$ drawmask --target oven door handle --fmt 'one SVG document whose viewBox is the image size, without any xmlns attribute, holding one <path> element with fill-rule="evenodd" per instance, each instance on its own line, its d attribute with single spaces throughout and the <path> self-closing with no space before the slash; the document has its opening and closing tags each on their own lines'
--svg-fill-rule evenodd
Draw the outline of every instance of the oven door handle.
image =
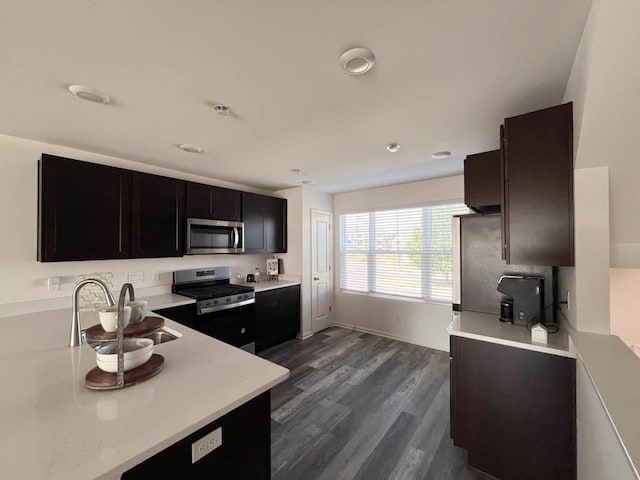
<svg viewBox="0 0 640 480">
<path fill-rule="evenodd" d="M 238 248 L 239 240 L 239 231 L 237 227 L 233 227 L 234 237 L 234 243 L 233 248 L 236 249 Z"/>
<path fill-rule="evenodd" d="M 238 307 L 250 305 L 255 303 L 255 298 L 251 298 L 240 302 L 213 306 L 201 308 L 198 309 L 198 315 L 202 315 L 220 311 L 236 308 Z"/>
</svg>

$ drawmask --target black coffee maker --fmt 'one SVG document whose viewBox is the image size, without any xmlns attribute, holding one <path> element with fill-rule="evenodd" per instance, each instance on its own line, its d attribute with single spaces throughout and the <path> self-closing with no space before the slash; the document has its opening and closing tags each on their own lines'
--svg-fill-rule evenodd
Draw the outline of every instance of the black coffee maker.
<svg viewBox="0 0 640 480">
<path fill-rule="evenodd" d="M 497 290 L 505 296 L 501 303 L 501 313 L 500 320 L 518 325 L 531 325 L 539 322 L 544 324 L 544 278 L 537 276 L 513 275 L 503 275 L 500 279 L 498 285 Z"/>
</svg>

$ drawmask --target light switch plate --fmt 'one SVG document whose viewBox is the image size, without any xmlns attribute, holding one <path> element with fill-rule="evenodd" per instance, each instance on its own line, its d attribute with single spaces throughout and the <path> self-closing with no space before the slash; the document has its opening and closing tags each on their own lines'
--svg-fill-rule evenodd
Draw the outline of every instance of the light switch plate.
<svg viewBox="0 0 640 480">
<path fill-rule="evenodd" d="M 53 291 L 59 291 L 60 287 L 60 277 L 49 277 L 48 280 L 48 291 L 52 292 Z"/>
<path fill-rule="evenodd" d="M 128 282 L 135 285 L 136 284 L 142 283 L 144 280 L 144 272 L 130 272 L 128 275 Z"/>
<path fill-rule="evenodd" d="M 222 445 L 222 427 L 218 427 L 207 435 L 192 443 L 192 464 L 201 459 Z"/>
</svg>

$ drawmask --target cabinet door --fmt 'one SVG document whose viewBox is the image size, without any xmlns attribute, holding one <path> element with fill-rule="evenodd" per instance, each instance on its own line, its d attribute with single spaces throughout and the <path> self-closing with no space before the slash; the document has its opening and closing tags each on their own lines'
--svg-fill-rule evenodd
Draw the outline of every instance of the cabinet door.
<svg viewBox="0 0 640 480">
<path fill-rule="evenodd" d="M 278 343 L 278 335 L 277 328 L 279 305 L 279 298 L 271 291 L 256 293 L 256 351 L 260 351 L 270 347 Z"/>
<path fill-rule="evenodd" d="M 39 182 L 38 259 L 43 262 L 128 258 L 131 254 L 131 174 L 126 170 L 44 154 L 39 163 Z"/>
<path fill-rule="evenodd" d="M 505 229 L 507 249 L 506 254 L 508 263 L 528 265 L 574 266 L 573 213 L 573 174 L 572 103 L 506 119 L 504 127 L 505 168 Z"/>
<path fill-rule="evenodd" d="M 503 480 L 528 480 L 551 479 L 576 480 L 575 359 L 516 348 L 473 339 L 453 336 L 451 355 L 452 432 L 454 443 L 467 449 L 467 464 Z"/>
<path fill-rule="evenodd" d="M 282 294 L 281 307 L 279 311 L 279 335 L 282 341 L 284 341 L 295 338 L 300 330 L 300 318 L 301 314 L 300 299 L 300 286 L 292 286 L 280 289 Z"/>
<path fill-rule="evenodd" d="M 245 253 L 263 253 L 266 251 L 265 238 L 264 206 L 263 196 L 250 193 L 242 192 L 242 220 L 244 223 L 244 233 Z"/>
<path fill-rule="evenodd" d="M 184 197 L 185 185 L 183 181 L 170 178 L 140 173 L 133 173 L 133 257 L 166 257 L 183 255 L 184 231 Z"/>
<path fill-rule="evenodd" d="M 217 220 L 236 221 L 240 221 L 241 216 L 240 212 L 241 208 L 241 192 L 233 190 L 217 187 L 211 187 L 211 193 L 212 197 L 211 201 L 212 209 L 212 219 Z"/>
<path fill-rule="evenodd" d="M 191 218 L 212 219 L 212 187 L 206 185 L 189 182 L 186 185 L 186 204 L 185 208 L 186 212 L 186 217 Z"/>
<path fill-rule="evenodd" d="M 467 156 L 464 162 L 464 172 L 465 204 L 471 208 L 479 212 L 492 211 L 498 211 L 501 204 L 502 185 L 501 178 L 500 150 L 486 152 Z"/>
<path fill-rule="evenodd" d="M 265 238 L 266 249 L 267 253 L 286 253 L 287 249 L 287 234 L 286 230 L 287 200 L 273 197 L 264 197 L 264 206 Z"/>
<path fill-rule="evenodd" d="M 270 409 L 270 390 L 263 393 L 227 414 L 170 446 L 122 474 L 121 480 L 147 480 L 170 479 L 199 480 L 225 479 L 242 480 L 267 480 L 271 478 L 270 437 L 271 430 Z M 221 427 L 222 444 L 196 462 L 192 464 L 192 444 Z"/>
</svg>

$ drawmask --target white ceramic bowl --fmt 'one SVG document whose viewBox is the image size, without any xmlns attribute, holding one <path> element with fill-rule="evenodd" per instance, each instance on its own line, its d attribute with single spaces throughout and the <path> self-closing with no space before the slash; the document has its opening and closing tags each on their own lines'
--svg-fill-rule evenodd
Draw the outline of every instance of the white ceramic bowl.
<svg viewBox="0 0 640 480">
<path fill-rule="evenodd" d="M 147 310 L 148 302 L 146 301 L 131 301 L 126 303 L 126 307 L 127 306 L 131 307 L 131 312 L 130 323 L 137 323 L 143 320 L 147 314 Z"/>
<path fill-rule="evenodd" d="M 101 325 L 103 329 L 107 332 L 115 332 L 117 329 L 117 307 L 109 307 L 103 308 L 98 311 Z M 131 307 L 125 306 L 123 311 L 124 315 L 124 327 L 126 328 L 130 321 L 131 315 Z"/>
<path fill-rule="evenodd" d="M 128 338 L 124 340 L 124 370 L 127 371 L 142 365 L 150 359 L 153 353 L 154 347 L 153 340 L 144 338 Z M 117 372 L 117 342 L 111 342 L 95 347 L 97 364 L 100 369 L 107 372 Z"/>
</svg>

